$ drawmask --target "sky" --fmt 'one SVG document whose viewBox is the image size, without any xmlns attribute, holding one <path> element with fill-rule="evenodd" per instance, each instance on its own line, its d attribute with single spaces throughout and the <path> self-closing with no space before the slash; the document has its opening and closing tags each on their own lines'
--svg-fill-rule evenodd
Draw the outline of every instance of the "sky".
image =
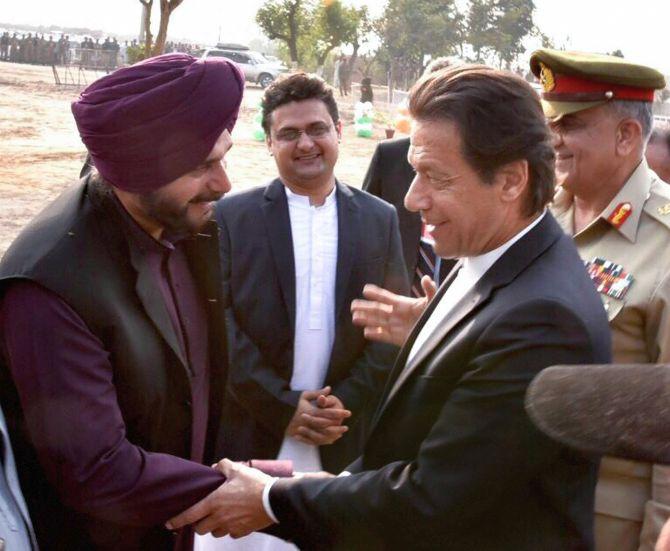
<svg viewBox="0 0 670 551">
<path fill-rule="evenodd" d="M 620 0 L 536 0 L 535 20 L 540 29 L 554 40 L 555 44 L 571 49 L 604 52 L 620 49 L 628 59 L 650 65 L 670 76 L 670 49 L 667 45 L 668 29 L 670 25 L 670 0 L 637 0 L 631 3 Z M 16 2 L 5 0 L 0 3 L 0 23 L 39 25 L 56 25 L 97 29 L 116 34 L 133 36 L 139 34 L 141 7 L 139 0 L 23 0 Z M 212 45 L 219 41 L 243 43 L 263 36 L 254 21 L 255 13 L 264 0 L 185 0 L 174 12 L 171 19 L 169 33 L 172 37 L 191 40 L 204 45 Z M 379 14 L 386 0 L 343 0 L 350 5 L 368 5 L 372 14 Z M 156 0 L 154 23 L 154 35 L 157 31 L 158 13 Z"/>
</svg>

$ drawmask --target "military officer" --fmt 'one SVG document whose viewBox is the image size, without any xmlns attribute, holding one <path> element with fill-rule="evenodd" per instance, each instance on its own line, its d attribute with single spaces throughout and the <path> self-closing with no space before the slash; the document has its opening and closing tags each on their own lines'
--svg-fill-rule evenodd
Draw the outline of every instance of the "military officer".
<svg viewBox="0 0 670 551">
<path fill-rule="evenodd" d="M 542 104 L 555 135 L 556 169 L 558 188 L 552 209 L 559 223 L 572 235 L 589 273 L 600 293 L 609 318 L 613 339 L 613 358 L 616 363 L 670 363 L 670 189 L 648 168 L 644 155 L 653 120 L 651 107 L 655 90 L 665 87 L 664 76 L 656 70 L 610 56 L 543 49 L 533 52 L 530 68 L 543 84 Z M 595 500 L 595 534 L 597 551 L 652 550 L 664 521 L 670 516 L 670 467 L 606 457 L 602 462 Z"/>
</svg>

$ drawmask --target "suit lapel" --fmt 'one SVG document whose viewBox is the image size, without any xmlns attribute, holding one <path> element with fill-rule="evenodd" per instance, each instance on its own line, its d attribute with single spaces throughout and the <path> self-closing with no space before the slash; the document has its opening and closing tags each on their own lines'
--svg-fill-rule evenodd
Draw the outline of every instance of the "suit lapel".
<svg viewBox="0 0 670 551">
<path fill-rule="evenodd" d="M 454 268 L 434 299 L 419 320 L 401 351 L 388 383 L 384 398 L 377 413 L 373 428 L 377 425 L 387 407 L 408 379 L 425 361 L 449 336 L 456 326 L 464 320 L 473 316 L 476 312 L 488 299 L 495 290 L 510 283 L 557 240 L 564 236 L 562 231 L 551 214 L 547 211 L 540 222 L 510 248 L 458 302 L 445 321 L 426 341 L 409 364 L 405 365 L 410 351 L 420 331 L 453 280 L 461 263 Z"/>
<path fill-rule="evenodd" d="M 335 291 L 335 320 L 339 319 L 346 297 L 355 254 L 356 239 L 360 237 L 360 213 L 352 192 L 343 184 L 336 182 L 336 189 L 338 225 L 337 265 Z"/>
<path fill-rule="evenodd" d="M 404 369 L 411 349 L 419 333 L 429 318 L 444 294 L 455 278 L 461 266 L 459 261 L 454 268 L 439 288 L 436 294 L 428 305 L 415 324 L 397 356 L 392 369 L 389 375 L 383 394 L 376 412 L 374 418 L 372 426 L 374 427 L 381 413 L 384 408 L 392 389 L 394 389 L 396 381 Z"/>
<path fill-rule="evenodd" d="M 184 356 L 175 333 L 162 295 L 148 263 L 138 247 L 130 241 L 129 248 L 131 263 L 137 272 L 137 276 L 135 289 L 145 311 L 150 318 L 161 335 L 186 369 L 188 364 Z"/>
<path fill-rule="evenodd" d="M 267 234 L 283 297 L 288 313 L 292 330 L 295 326 L 295 311 L 296 307 L 295 288 L 295 272 L 294 255 L 288 204 L 283 185 L 279 179 L 275 179 L 267 188 L 264 194 L 262 209 Z"/>
</svg>

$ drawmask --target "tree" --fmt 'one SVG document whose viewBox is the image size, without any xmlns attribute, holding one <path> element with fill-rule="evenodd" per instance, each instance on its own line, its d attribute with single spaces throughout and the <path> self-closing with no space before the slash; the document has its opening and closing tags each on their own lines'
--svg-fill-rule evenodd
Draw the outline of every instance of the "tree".
<svg viewBox="0 0 670 551">
<path fill-rule="evenodd" d="M 143 21 L 142 19 L 144 36 L 144 56 L 145 58 L 150 56 L 153 39 L 153 36 L 151 32 L 151 15 L 153 4 L 153 0 L 139 0 L 143 7 Z"/>
<path fill-rule="evenodd" d="M 163 53 L 167 36 L 167 31 L 170 17 L 173 11 L 182 4 L 183 0 L 160 0 L 160 17 L 159 30 L 153 50 L 153 55 L 158 55 Z"/>
<path fill-rule="evenodd" d="M 334 49 L 343 44 L 352 44 L 356 41 L 358 30 L 361 25 L 362 14 L 367 13 L 365 9 L 359 10 L 353 7 L 344 6 L 340 0 L 320 3 L 314 12 L 314 23 L 310 37 L 313 45 L 317 66 L 322 67 L 329 53 Z"/>
<path fill-rule="evenodd" d="M 534 24 L 533 15 L 535 8 L 533 0 L 471 0 L 467 18 L 466 29 L 467 42 L 471 45 L 476 61 L 485 61 L 489 56 L 497 57 L 500 67 L 504 64 L 509 66 L 525 49 L 523 39 L 530 34 L 541 34 Z"/>
<path fill-rule="evenodd" d="M 396 82 L 403 78 L 405 87 L 419 76 L 423 69 L 426 59 L 430 56 L 450 55 L 457 52 L 463 40 L 463 17 L 455 0 L 389 0 L 383 15 L 375 24 L 382 44 L 383 54 L 392 75 L 391 80 Z"/>
<path fill-rule="evenodd" d="M 153 4 L 153 0 L 138 0 L 144 8 L 143 14 L 144 46 L 144 57 L 148 57 L 162 54 L 164 50 L 167 37 L 167 31 L 171 14 L 184 0 L 160 0 L 160 14 L 159 31 L 154 45 L 153 42 L 153 36 L 151 30 L 151 19 Z"/>
<path fill-rule="evenodd" d="M 310 10 L 309 0 L 267 0 L 263 6 L 259 9 L 256 15 L 256 21 L 269 39 L 283 41 L 287 45 L 291 62 L 298 64 L 301 60 L 302 53 L 297 46 L 301 35 L 306 35 L 312 24 L 312 14 Z"/>
<path fill-rule="evenodd" d="M 531 33 L 534 28 L 533 13 L 535 8 L 533 0 L 498 0 L 494 23 L 495 29 L 494 38 L 492 46 L 498 57 L 501 66 L 505 64 L 509 67 L 514 60 L 521 54 L 525 52 L 525 47 L 522 40 Z"/>
</svg>

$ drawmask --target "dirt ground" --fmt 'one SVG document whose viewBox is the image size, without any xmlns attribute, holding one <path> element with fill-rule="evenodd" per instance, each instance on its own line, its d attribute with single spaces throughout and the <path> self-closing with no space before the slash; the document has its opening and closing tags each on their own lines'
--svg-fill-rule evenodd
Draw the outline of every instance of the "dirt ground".
<svg viewBox="0 0 670 551">
<path fill-rule="evenodd" d="M 0 62 L 0 257 L 25 224 L 39 212 L 46 203 L 77 178 L 85 156 L 85 149 L 79 138 L 69 105 L 78 95 L 80 88 L 73 86 L 56 86 L 51 67 L 35 66 Z M 235 145 L 228 160 L 228 171 L 235 190 L 263 184 L 276 175 L 274 163 L 263 142 L 253 141 L 254 118 L 263 91 L 255 86 L 248 86 L 241 115 L 233 134 Z M 345 125 L 336 174 L 341 181 L 359 187 L 377 141 L 383 138 L 383 128 L 376 128 L 372 139 L 360 138 L 354 135 L 351 102 L 340 105 Z M 103 74 L 87 73 L 71 75 L 75 82 L 91 82 Z M 64 80 L 62 72 L 59 77 Z"/>
</svg>

